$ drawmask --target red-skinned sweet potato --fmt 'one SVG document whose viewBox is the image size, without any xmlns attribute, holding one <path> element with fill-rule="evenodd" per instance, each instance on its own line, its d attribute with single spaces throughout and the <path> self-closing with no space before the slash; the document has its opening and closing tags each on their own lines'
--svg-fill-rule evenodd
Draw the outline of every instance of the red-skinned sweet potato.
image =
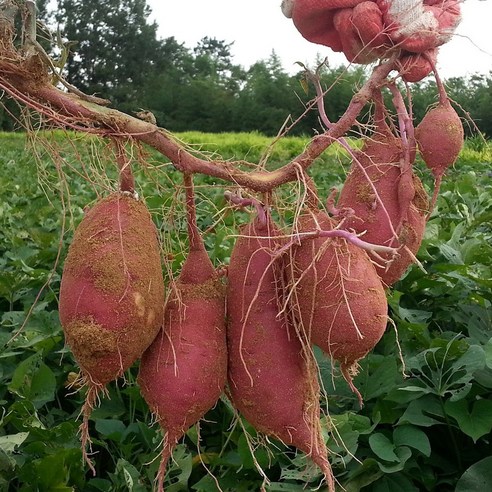
<svg viewBox="0 0 492 492">
<path fill-rule="evenodd" d="M 428 111 L 422 120 L 416 128 L 415 134 L 421 156 L 427 166 L 431 171 L 435 178 L 441 177 L 450 166 L 454 164 L 459 155 L 464 143 L 464 129 L 460 118 L 447 99 L 438 104 L 439 105 Z"/>
<path fill-rule="evenodd" d="M 211 263 L 195 224 L 193 198 L 188 192 L 189 228 L 190 248 L 175 286 L 175 290 L 165 309 L 163 328 L 152 344 L 142 357 L 138 379 L 142 394 L 165 434 L 159 471 L 157 477 L 157 490 L 162 491 L 168 461 L 179 439 L 216 404 L 225 386 L 227 377 L 227 354 L 225 324 L 225 286 Z"/>
<path fill-rule="evenodd" d="M 292 246 L 290 262 L 287 271 L 289 282 L 294 293 L 291 297 L 291 310 L 300 328 L 311 342 L 340 364 L 341 372 L 362 405 L 362 397 L 352 381 L 352 376 L 357 372 L 357 362 L 373 349 L 384 333 L 387 322 L 387 303 L 384 289 L 377 273 L 365 251 L 349 243 L 345 239 L 321 237 L 302 239 L 302 233 L 319 230 L 326 231 L 332 230 L 334 223 L 325 212 L 309 209 L 299 218 L 298 231 L 301 235 L 301 244 Z"/>
<path fill-rule="evenodd" d="M 355 158 L 359 161 L 353 163 L 341 191 L 337 205 L 339 209 L 350 208 L 355 213 L 344 221 L 342 227 L 363 234 L 363 240 L 371 243 L 399 248 L 399 257 L 390 264 L 377 266 L 377 271 L 386 286 L 390 286 L 399 280 L 410 264 L 414 263 L 414 257 L 420 246 L 425 229 L 428 201 L 426 193 L 418 177 L 413 174 L 411 164 L 404 166 L 404 152 L 400 139 L 395 136 L 386 122 L 381 106 L 381 101 L 376 101 L 375 130 L 371 137 L 367 138 L 361 151 L 355 152 Z M 381 254 L 387 261 L 391 258 L 387 255 Z M 413 160 L 413 150 L 411 149 L 410 159 Z M 380 196 L 378 201 L 376 193 Z"/>
<path fill-rule="evenodd" d="M 327 451 L 320 430 L 319 388 L 315 363 L 309 348 L 304 346 L 285 316 L 280 315 L 279 285 L 280 277 L 280 263 L 272 261 L 271 251 L 277 244 L 275 227 L 268 217 L 264 223 L 258 217 L 242 229 L 233 249 L 228 272 L 227 306 L 228 322 L 228 354 L 229 358 L 228 381 L 229 394 L 235 407 L 257 430 L 304 451 L 323 471 L 330 491 L 334 491 L 334 480 L 327 457 Z"/>
<path fill-rule="evenodd" d="M 83 411 L 82 438 L 84 450 L 88 440 L 87 420 L 100 392 L 106 384 L 120 376 L 138 359 L 155 337 L 162 322 L 164 288 L 157 232 L 150 215 L 143 202 L 122 193 L 114 193 L 94 205 L 87 213 L 77 228 L 65 261 L 60 290 L 59 313 L 66 340 L 79 364 L 88 388 L 86 400 Z"/>
</svg>

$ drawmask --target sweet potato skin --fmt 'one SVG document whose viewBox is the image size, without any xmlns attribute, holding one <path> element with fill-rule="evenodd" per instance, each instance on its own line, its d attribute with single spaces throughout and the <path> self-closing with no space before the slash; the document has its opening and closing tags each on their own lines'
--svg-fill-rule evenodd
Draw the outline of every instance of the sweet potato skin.
<svg viewBox="0 0 492 492">
<path fill-rule="evenodd" d="M 418 145 L 422 158 L 435 177 L 443 175 L 447 168 L 454 164 L 464 144 L 464 131 L 461 119 L 449 102 L 447 100 L 445 103 L 441 103 L 436 107 L 428 111 L 422 120 L 416 128 L 415 133 Z"/>
<path fill-rule="evenodd" d="M 225 325 L 225 286 L 215 271 L 204 249 L 201 251 L 192 251 L 188 256 L 180 276 L 176 283 L 176 292 L 166 307 L 163 327 L 156 339 L 142 357 L 138 379 L 141 391 L 150 408 L 167 434 L 168 445 L 172 448 L 178 439 L 210 409 L 215 405 L 225 386 L 227 375 L 227 355 Z"/>
<path fill-rule="evenodd" d="M 145 205 L 127 194 L 114 193 L 96 203 L 87 213 L 77 228 L 65 261 L 60 289 L 59 312 L 66 340 L 82 370 L 92 383 L 103 385 L 118 377 L 137 360 L 156 336 L 162 322 L 164 287 L 157 230 Z"/>
<path fill-rule="evenodd" d="M 258 431 L 295 446 L 307 453 L 319 464 L 327 450 L 320 441 L 317 429 L 319 418 L 319 386 L 311 362 L 304 352 L 300 340 L 284 316 L 279 315 L 280 306 L 277 292 L 279 278 L 272 263 L 271 251 L 275 244 L 275 231 L 270 221 L 263 225 L 256 219 L 242 228 L 232 253 L 228 273 L 227 305 L 228 321 L 228 351 L 229 359 L 228 388 L 233 404 L 239 411 Z"/>
<path fill-rule="evenodd" d="M 293 247 L 290 271 L 291 285 L 295 285 L 296 294 L 293 310 L 310 341 L 340 363 L 343 368 L 351 368 L 373 348 L 383 335 L 387 322 L 387 302 L 384 289 L 373 265 L 364 251 L 342 239 L 317 237 L 302 240 L 300 245 Z M 314 211 L 301 216 L 299 223 L 299 232 L 314 231 L 316 223 L 327 232 L 332 228 L 333 222 L 324 212 Z"/>
<path fill-rule="evenodd" d="M 356 153 L 357 158 L 375 187 L 388 213 L 386 215 L 367 179 L 358 165 L 352 164 L 350 171 L 340 193 L 338 204 L 338 208 L 351 208 L 354 212 L 353 216 L 346 219 L 341 227 L 363 234 L 363 239 L 370 243 L 399 248 L 399 257 L 388 266 L 384 265 L 375 268 L 386 286 L 390 286 L 398 281 L 413 261 L 413 257 L 419 249 L 425 229 L 427 212 L 429 207 L 427 195 L 418 177 L 409 170 L 405 176 L 400 166 L 402 155 L 401 141 L 394 136 L 385 124 L 373 139 L 366 141 L 362 151 Z M 394 237 L 393 230 L 398 234 L 398 240 Z M 382 255 L 385 259 L 389 259 L 388 255 Z M 388 215 L 392 225 L 388 222 Z"/>
</svg>

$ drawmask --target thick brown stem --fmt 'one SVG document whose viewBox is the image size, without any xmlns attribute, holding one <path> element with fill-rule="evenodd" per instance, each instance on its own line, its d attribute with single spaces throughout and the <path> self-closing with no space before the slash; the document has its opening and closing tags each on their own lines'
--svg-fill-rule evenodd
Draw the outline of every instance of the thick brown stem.
<svg viewBox="0 0 492 492">
<path fill-rule="evenodd" d="M 128 192 L 133 194 L 135 191 L 135 182 L 134 177 L 132 172 L 131 163 L 125 148 L 124 142 L 117 138 L 113 139 L 116 150 L 116 157 L 117 163 L 119 170 L 119 183 L 120 191 L 124 192 Z"/>
<path fill-rule="evenodd" d="M 389 60 L 376 67 L 368 81 L 353 98 L 344 115 L 323 134 L 313 138 L 305 150 L 286 165 L 274 171 L 262 171 L 245 172 L 238 169 L 234 162 L 209 161 L 195 157 L 181 145 L 167 132 L 152 124 L 122 113 L 116 110 L 98 105 L 62 91 L 49 84 L 47 77 L 41 80 L 33 80 L 31 71 L 21 68 L 21 58 L 17 62 L 0 55 L 0 87 L 16 99 L 48 117 L 52 121 L 65 127 L 69 126 L 77 130 L 109 137 L 131 137 L 149 145 L 171 160 L 177 169 L 186 173 L 200 173 L 225 180 L 259 192 L 268 192 L 281 185 L 298 179 L 299 166 L 305 170 L 335 141 L 345 134 L 351 127 L 359 114 L 374 92 L 383 82 L 394 67 L 394 59 Z"/>
<path fill-rule="evenodd" d="M 187 221 L 189 241 L 189 247 L 190 251 L 202 250 L 204 246 L 200 232 L 197 226 L 196 213 L 195 197 L 193 181 L 193 177 L 191 174 L 185 173 L 183 178 L 184 182 L 186 198 Z"/>
</svg>

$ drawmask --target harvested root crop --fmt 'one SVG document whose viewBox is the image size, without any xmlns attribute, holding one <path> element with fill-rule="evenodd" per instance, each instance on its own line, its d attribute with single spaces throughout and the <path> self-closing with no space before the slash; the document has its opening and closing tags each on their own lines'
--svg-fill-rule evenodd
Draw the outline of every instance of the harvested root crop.
<svg viewBox="0 0 492 492">
<path fill-rule="evenodd" d="M 319 389 L 315 362 L 309 349 L 299 338 L 285 316 L 280 314 L 279 282 L 281 265 L 273 259 L 272 252 L 278 246 L 277 233 L 269 216 L 262 219 L 257 218 L 242 228 L 232 252 L 228 275 L 227 307 L 228 319 L 228 353 L 229 359 L 228 382 L 229 393 L 235 407 L 256 430 L 269 436 L 274 437 L 305 452 L 322 469 L 330 491 L 334 491 L 334 479 L 327 457 L 327 450 L 321 434 L 320 422 Z"/>
<path fill-rule="evenodd" d="M 365 251 L 341 238 L 319 237 L 302 238 L 303 233 L 319 230 L 330 231 L 335 224 L 326 213 L 315 210 L 308 210 L 299 218 L 298 229 L 301 244 L 292 246 L 290 264 L 287 271 L 292 291 L 290 295 L 290 304 L 300 332 L 304 333 L 309 341 L 319 347 L 334 360 L 339 361 L 342 374 L 362 405 L 362 397 L 352 380 L 357 371 L 358 366 L 357 362 L 373 349 L 384 333 L 387 322 L 387 303 L 384 288 L 374 266 Z"/>
<path fill-rule="evenodd" d="M 406 162 L 401 140 L 395 136 L 386 122 L 381 101 L 376 101 L 375 128 L 373 135 L 367 138 L 361 151 L 355 152 L 355 159 L 341 191 L 338 202 L 338 209 L 350 209 L 354 212 L 343 221 L 342 227 L 363 235 L 363 239 L 370 243 L 399 248 L 399 257 L 391 262 L 385 263 L 391 259 L 388 255 L 382 254 L 383 261 L 376 268 L 384 284 L 390 286 L 400 279 L 409 266 L 414 262 L 414 257 L 420 246 L 425 228 L 428 205 L 427 195 L 419 179 L 412 171 L 411 162 Z"/>
<path fill-rule="evenodd" d="M 217 402 L 226 383 L 227 373 L 227 355 L 225 325 L 225 286 L 211 263 L 196 225 L 192 190 L 188 181 L 187 197 L 189 230 L 189 252 L 176 283 L 172 297 L 165 308 L 164 325 L 158 336 L 142 357 L 138 379 L 142 394 L 163 430 L 164 436 L 160 466 L 157 478 L 157 490 L 162 491 L 168 462 L 177 443 L 189 428 L 201 419 Z"/>
<path fill-rule="evenodd" d="M 84 457 L 92 467 L 85 450 L 89 441 L 88 428 L 88 418 L 99 394 L 107 384 L 122 375 L 142 354 L 155 338 L 162 322 L 164 288 L 157 232 L 150 215 L 144 203 L 127 194 L 115 193 L 93 205 L 77 228 L 65 261 L 60 289 L 59 308 L 60 318 L 67 343 L 80 367 L 87 386 L 87 396 L 82 412 L 84 418 L 81 428 Z"/>
</svg>

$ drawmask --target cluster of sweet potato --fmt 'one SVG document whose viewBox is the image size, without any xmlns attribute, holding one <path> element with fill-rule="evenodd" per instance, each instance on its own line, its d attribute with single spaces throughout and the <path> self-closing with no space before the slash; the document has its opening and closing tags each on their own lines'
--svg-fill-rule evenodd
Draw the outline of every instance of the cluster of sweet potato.
<svg viewBox="0 0 492 492">
<path fill-rule="evenodd" d="M 403 141 L 392 126 L 381 97 L 374 98 L 374 126 L 360 150 L 353 151 L 353 164 L 335 205 L 322 209 L 313 190 L 307 185 L 309 197 L 290 231 L 279 230 L 272 220 L 269 208 L 253 200 L 246 201 L 257 205 L 258 214 L 241 229 L 231 254 L 227 279 L 215 272 L 196 224 L 191 177 L 186 176 L 189 253 L 165 303 L 160 248 L 156 229 L 143 202 L 127 192 L 117 192 L 94 204 L 77 228 L 65 262 L 60 293 L 60 316 L 67 340 L 81 369 L 87 388 L 82 435 L 84 453 L 89 442 L 88 417 L 101 391 L 141 357 L 138 381 L 141 391 L 165 433 L 160 471 L 157 478 L 158 490 L 162 490 L 168 460 L 179 439 L 214 406 L 224 392 L 238 411 L 259 431 L 305 451 L 322 470 L 331 491 L 335 486 L 320 425 L 320 390 L 312 345 L 316 345 L 340 365 L 341 372 L 362 404 L 362 398 L 352 380 L 359 361 L 377 344 L 386 329 L 388 312 L 385 289 L 397 281 L 413 261 L 422 239 L 429 210 L 427 195 L 412 169 L 417 148 L 437 180 L 456 158 L 463 142 L 463 129 L 458 115 L 446 100 L 430 111 L 416 129 L 415 139 Z"/>
<path fill-rule="evenodd" d="M 308 41 L 327 46 L 337 52 L 343 52 L 350 62 L 366 64 L 389 56 L 392 52 L 399 51 L 400 72 L 405 81 L 414 82 L 421 80 L 432 71 L 432 63 L 436 60 L 438 47 L 448 41 L 460 20 L 460 0 L 284 0 L 282 6 L 285 16 L 291 17 L 297 29 Z"/>
<path fill-rule="evenodd" d="M 359 362 L 380 341 L 388 321 L 386 289 L 398 281 L 415 258 L 445 170 L 454 163 L 463 144 L 463 127 L 438 78 L 440 103 L 431 109 L 416 128 L 394 92 L 398 125 L 386 109 L 381 90 L 373 89 L 373 123 L 359 150 L 347 147 L 352 158 L 352 166 L 337 199 L 333 193 L 324 209 L 308 177 L 304 175 L 306 195 L 290 230 L 282 230 L 273 222 L 269 206 L 228 193 L 234 204 L 256 206 L 257 215 L 240 230 L 231 255 L 227 276 L 218 274 L 208 256 L 196 221 L 192 177 L 185 173 L 189 249 L 186 259 L 165 300 L 160 247 L 156 229 L 144 203 L 125 190 L 98 201 L 87 213 L 77 229 L 65 261 L 60 294 L 60 316 L 66 339 L 81 369 L 87 388 L 81 431 L 85 459 L 92 466 L 86 449 L 90 442 L 87 419 L 105 385 L 121 376 L 137 359 L 141 359 L 138 380 L 141 392 L 164 432 L 161 464 L 157 477 L 157 490 L 163 490 L 167 463 L 179 439 L 224 395 L 244 418 L 261 433 L 276 438 L 305 452 L 321 468 L 330 492 L 336 488 L 320 426 L 320 384 L 312 346 L 318 346 L 328 357 L 339 363 L 341 373 L 362 404 L 362 398 L 353 381 Z M 457 0 L 420 1 L 292 0 L 283 6 L 305 38 L 344 52 L 351 61 L 367 63 L 399 47 L 401 64 L 408 60 L 407 70 L 400 72 L 405 81 L 416 79 L 434 69 L 432 55 L 460 19 Z M 432 204 L 412 168 L 418 151 L 436 179 Z M 414 18 L 401 7 L 406 5 L 418 10 Z"/>
</svg>

